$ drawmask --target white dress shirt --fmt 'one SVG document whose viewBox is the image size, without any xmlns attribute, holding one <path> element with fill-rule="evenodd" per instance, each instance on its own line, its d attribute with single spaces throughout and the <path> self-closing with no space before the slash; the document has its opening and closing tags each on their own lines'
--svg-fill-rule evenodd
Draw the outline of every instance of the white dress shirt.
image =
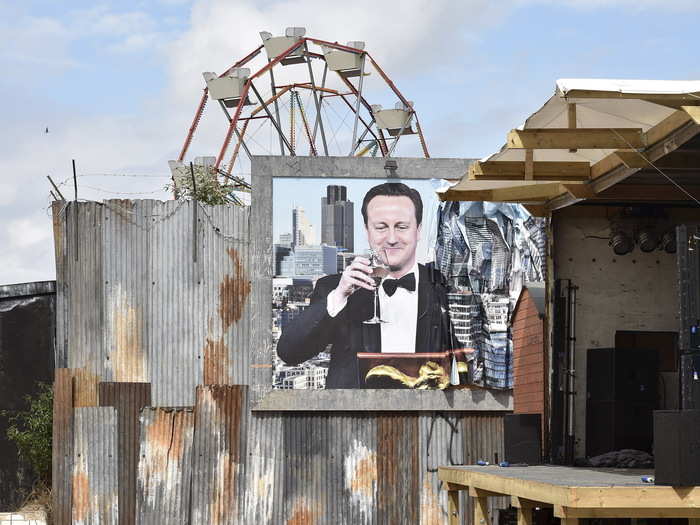
<svg viewBox="0 0 700 525">
<path fill-rule="evenodd" d="M 398 286 L 393 296 L 388 296 L 381 285 L 379 289 L 379 301 L 381 318 L 387 322 L 381 324 L 381 343 L 382 353 L 415 353 L 418 304 L 418 289 L 419 275 L 417 262 L 411 270 L 415 277 L 416 285 L 414 292 Z M 384 279 L 391 280 L 391 276 Z"/>
<path fill-rule="evenodd" d="M 419 279 L 418 264 L 414 263 L 411 273 L 415 275 L 416 287 L 413 292 L 399 286 L 392 296 L 388 296 L 380 284 L 378 291 L 380 316 L 387 323 L 381 323 L 381 353 L 414 353 L 415 349 L 418 306 L 418 287 Z M 347 305 L 347 298 L 340 298 L 332 292 L 327 296 L 327 311 L 330 317 L 334 317 Z M 384 279 L 392 279 L 390 276 Z"/>
</svg>

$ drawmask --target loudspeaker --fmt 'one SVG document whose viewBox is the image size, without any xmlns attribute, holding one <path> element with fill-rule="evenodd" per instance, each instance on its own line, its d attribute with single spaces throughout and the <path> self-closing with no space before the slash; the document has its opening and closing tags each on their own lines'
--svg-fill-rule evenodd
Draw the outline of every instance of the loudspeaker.
<svg viewBox="0 0 700 525">
<path fill-rule="evenodd" d="M 592 401 L 642 401 L 646 400 L 655 403 L 657 394 L 658 360 L 658 351 L 654 349 L 626 349 L 603 348 L 599 349 L 589 349 L 587 355 L 587 387 L 588 399 Z"/>
<path fill-rule="evenodd" d="M 636 402 L 630 401 L 588 401 L 587 406 L 586 429 L 586 457 L 592 457 L 612 451 L 627 449 L 633 449 L 648 452 L 652 452 L 653 431 L 652 416 L 655 404 L 647 401 Z"/>
<path fill-rule="evenodd" d="M 693 486 L 700 485 L 700 410 L 665 411 L 654 411 L 654 432 L 655 484 L 660 485 L 683 486 Z"/>
<path fill-rule="evenodd" d="M 504 446 L 505 460 L 511 463 L 525 463 L 529 465 L 536 465 L 541 463 L 541 414 L 508 414 L 504 416 Z"/>
</svg>

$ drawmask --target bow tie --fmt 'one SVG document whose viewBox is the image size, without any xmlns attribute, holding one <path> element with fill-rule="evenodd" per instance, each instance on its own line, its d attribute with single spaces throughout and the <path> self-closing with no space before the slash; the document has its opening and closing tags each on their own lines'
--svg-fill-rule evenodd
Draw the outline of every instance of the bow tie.
<svg viewBox="0 0 700 525">
<path fill-rule="evenodd" d="M 387 295 L 391 297 L 395 292 L 398 287 L 402 287 L 409 291 L 414 291 L 416 287 L 415 276 L 413 272 L 405 275 L 399 279 L 387 279 L 383 280 L 382 285 Z"/>
</svg>

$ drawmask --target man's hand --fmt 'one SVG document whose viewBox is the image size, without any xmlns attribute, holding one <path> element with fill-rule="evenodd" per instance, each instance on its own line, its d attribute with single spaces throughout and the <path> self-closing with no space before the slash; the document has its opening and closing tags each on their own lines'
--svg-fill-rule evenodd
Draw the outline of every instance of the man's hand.
<svg viewBox="0 0 700 525">
<path fill-rule="evenodd" d="M 375 283 L 371 276 L 372 270 L 370 264 L 370 260 L 364 257 L 358 256 L 353 261 L 343 272 L 340 280 L 335 290 L 338 295 L 345 298 L 349 297 L 359 286 L 371 291 L 375 290 Z"/>
</svg>

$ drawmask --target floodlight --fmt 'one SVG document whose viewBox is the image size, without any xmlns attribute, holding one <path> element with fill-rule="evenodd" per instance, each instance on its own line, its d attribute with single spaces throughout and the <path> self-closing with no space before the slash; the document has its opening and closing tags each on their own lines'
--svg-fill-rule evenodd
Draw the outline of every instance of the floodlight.
<svg viewBox="0 0 700 525">
<path fill-rule="evenodd" d="M 675 231 L 671 230 L 664 233 L 662 237 L 660 247 L 667 253 L 671 254 L 676 252 L 676 240 Z"/>
<path fill-rule="evenodd" d="M 623 231 L 619 230 L 613 233 L 610 238 L 609 243 L 613 250 L 616 255 L 624 255 L 631 252 L 634 247 L 634 242 L 632 238 L 627 234 Z"/>
<path fill-rule="evenodd" d="M 659 237 L 657 233 L 650 227 L 642 227 L 637 233 L 636 240 L 638 245 L 642 252 L 648 253 L 655 250 L 659 243 Z"/>
</svg>

